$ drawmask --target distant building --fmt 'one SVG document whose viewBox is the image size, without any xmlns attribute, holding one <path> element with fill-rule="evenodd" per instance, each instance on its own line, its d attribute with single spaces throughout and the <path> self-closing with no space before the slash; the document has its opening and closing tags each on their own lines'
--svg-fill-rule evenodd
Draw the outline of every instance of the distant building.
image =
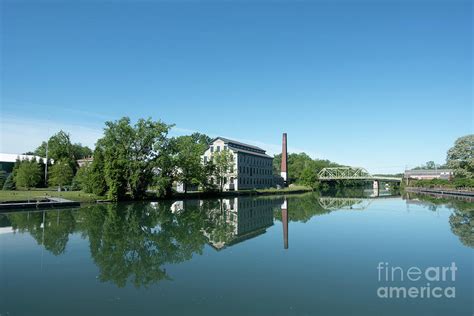
<svg viewBox="0 0 474 316">
<path fill-rule="evenodd" d="M 204 162 L 210 161 L 214 153 L 224 150 L 228 150 L 234 155 L 234 166 L 226 175 L 224 183 L 224 190 L 234 190 L 260 188 L 270 187 L 274 185 L 273 164 L 273 158 L 266 154 L 265 150 L 256 146 L 246 144 L 221 137 L 219 137 L 213 140 L 211 144 L 202 157 Z M 216 179 L 210 180 L 216 183 Z"/>
<path fill-rule="evenodd" d="M 88 158 L 80 159 L 76 161 L 79 167 L 80 168 L 90 164 L 93 162 L 93 157 L 86 157 Z"/>
<path fill-rule="evenodd" d="M 33 155 L 13 154 L 0 153 L 0 170 L 2 170 L 8 173 L 11 173 L 13 169 L 14 164 L 17 159 L 22 160 L 31 160 L 33 159 L 39 162 L 41 160 L 46 161 L 46 159 L 42 157 Z"/>
<path fill-rule="evenodd" d="M 454 174 L 453 170 L 449 169 L 420 169 L 418 170 L 409 170 L 405 171 L 405 178 L 411 179 L 424 180 L 439 179 L 443 179 L 450 180 L 454 175 Z"/>
</svg>

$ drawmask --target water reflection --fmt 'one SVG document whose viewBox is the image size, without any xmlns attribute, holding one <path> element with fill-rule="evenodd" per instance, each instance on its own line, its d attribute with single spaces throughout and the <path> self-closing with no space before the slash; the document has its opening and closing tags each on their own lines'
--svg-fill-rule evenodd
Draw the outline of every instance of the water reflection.
<svg viewBox="0 0 474 316">
<path fill-rule="evenodd" d="M 462 244 L 469 247 L 474 248 L 474 204 L 471 197 L 454 197 L 446 198 L 445 196 L 436 194 L 424 194 L 406 193 L 403 197 L 406 201 L 407 207 L 414 205 L 425 207 L 434 212 L 438 211 L 438 208 L 442 207 L 446 207 L 453 210 L 453 211 L 449 218 L 449 222 L 451 227 L 451 231 L 458 237 Z"/>
<path fill-rule="evenodd" d="M 88 241 L 91 257 L 99 269 L 99 280 L 103 282 L 112 282 L 121 288 L 129 282 L 137 287 L 146 287 L 159 281 L 172 279 L 164 267 L 168 264 L 176 264 L 189 260 L 196 254 L 202 254 L 206 244 L 219 251 L 265 234 L 268 228 L 280 220 L 282 227 L 283 249 L 289 249 L 289 227 L 292 222 L 306 222 L 313 217 L 344 209 L 365 210 L 374 199 L 366 196 L 361 197 L 323 196 L 316 194 L 304 194 L 285 197 L 244 197 L 224 199 L 193 200 L 166 202 L 94 205 L 75 210 L 59 210 L 39 212 L 25 212 L 0 215 L 0 232 L 26 232 L 33 237 L 36 243 L 57 257 L 67 251 L 67 245 L 71 234 L 78 233 Z M 432 209 L 442 205 L 452 208 L 453 212 L 449 220 L 452 231 L 465 246 L 474 247 L 473 227 L 474 227 L 473 204 L 468 202 L 442 200 L 416 196 L 404 197 L 408 203 L 421 203 Z"/>
<path fill-rule="evenodd" d="M 91 257 L 99 269 L 99 280 L 103 282 L 112 282 L 121 288 L 129 282 L 137 287 L 146 286 L 162 280 L 172 279 L 163 267 L 167 264 L 175 264 L 189 260 L 196 254 L 202 254 L 206 243 L 218 251 L 265 233 L 267 228 L 273 225 L 275 209 L 279 209 L 284 198 L 263 199 L 245 198 L 232 198 L 216 200 L 190 200 L 171 203 L 164 202 L 96 205 L 84 207 L 78 210 L 63 210 L 32 212 L 23 212 L 1 215 L 2 232 L 13 232 L 29 233 L 39 245 L 57 257 L 65 252 L 69 237 L 73 233 L 80 233 L 82 237 L 88 239 Z"/>
<path fill-rule="evenodd" d="M 225 248 L 265 233 L 267 228 L 273 225 L 273 210 L 281 204 L 280 199 L 256 199 L 248 198 L 234 198 L 217 200 L 212 203 L 209 201 L 200 201 L 201 208 L 206 212 L 210 223 L 203 230 L 204 235 L 208 238 L 209 244 L 217 250 Z"/>
</svg>

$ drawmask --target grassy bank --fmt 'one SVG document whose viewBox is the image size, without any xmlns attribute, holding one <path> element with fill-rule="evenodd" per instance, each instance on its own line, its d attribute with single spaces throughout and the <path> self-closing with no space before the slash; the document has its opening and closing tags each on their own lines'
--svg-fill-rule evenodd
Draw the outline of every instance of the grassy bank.
<svg viewBox="0 0 474 316">
<path fill-rule="evenodd" d="M 38 200 L 45 197 L 59 197 L 73 201 L 82 202 L 95 202 L 98 200 L 105 200 L 106 197 L 78 191 L 57 192 L 57 191 L 45 189 L 34 189 L 29 191 L 25 190 L 5 191 L 0 191 L 0 202 L 10 201 L 31 200 Z M 274 188 L 254 190 L 228 191 L 226 192 L 190 192 L 186 194 L 182 193 L 177 193 L 170 197 L 172 199 L 197 198 L 227 197 L 236 196 L 259 195 L 284 194 L 310 192 L 311 188 L 304 186 L 294 186 L 286 188 L 278 189 Z M 154 194 L 149 194 L 144 200 L 157 200 L 158 198 Z"/>
<path fill-rule="evenodd" d="M 10 201 L 29 200 L 38 200 L 44 197 L 59 197 L 70 200 L 80 202 L 94 202 L 97 200 L 105 199 L 105 197 L 78 191 L 57 192 L 57 191 L 45 189 L 42 190 L 36 189 L 28 191 L 24 190 L 4 191 L 0 190 L 0 202 Z"/>
</svg>

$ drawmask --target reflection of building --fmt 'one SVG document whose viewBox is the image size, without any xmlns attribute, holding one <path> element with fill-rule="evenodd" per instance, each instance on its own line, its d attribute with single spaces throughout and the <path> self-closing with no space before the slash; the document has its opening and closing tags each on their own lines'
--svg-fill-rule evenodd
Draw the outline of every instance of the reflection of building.
<svg viewBox="0 0 474 316">
<path fill-rule="evenodd" d="M 448 180 L 452 178 L 454 174 L 453 170 L 449 169 L 420 169 L 418 170 L 409 170 L 405 171 L 405 178 L 412 179 L 422 180 L 422 179 L 426 180 L 437 179 L 444 179 Z"/>
<path fill-rule="evenodd" d="M 212 218 L 213 228 L 204 232 L 210 243 L 215 249 L 219 250 L 259 235 L 265 233 L 267 228 L 273 225 L 273 212 L 275 208 L 279 208 L 282 203 L 282 199 L 263 199 L 247 198 L 243 197 L 239 198 L 235 197 L 236 198 L 224 199 L 218 204 L 214 210 L 210 210 Z"/>
<path fill-rule="evenodd" d="M 234 158 L 234 165 L 228 172 L 224 181 L 224 190 L 233 190 L 272 187 L 274 185 L 273 166 L 273 158 L 266 154 L 265 150 L 258 147 L 246 144 L 220 137 L 217 137 L 210 145 L 203 156 L 203 161 L 206 162 L 212 159 L 214 153 L 220 152 L 224 150 L 229 150 L 232 154 Z"/>
</svg>

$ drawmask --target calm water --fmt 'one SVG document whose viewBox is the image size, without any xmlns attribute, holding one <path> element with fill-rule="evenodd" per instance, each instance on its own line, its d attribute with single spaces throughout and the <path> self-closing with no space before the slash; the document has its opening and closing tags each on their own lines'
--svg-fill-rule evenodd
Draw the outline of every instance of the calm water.
<svg viewBox="0 0 474 316">
<path fill-rule="evenodd" d="M 315 193 L 297 196 L 279 197 L 240 198 L 218 200 L 192 200 L 184 202 L 96 205 L 70 210 L 14 213 L 0 216 L 0 315 L 9 315 L 317 315 L 473 315 L 474 212 L 472 203 L 457 201 L 423 200 L 418 197 L 352 198 L 339 194 L 335 197 L 321 197 Z M 397 269 L 394 279 L 379 280 L 381 263 L 407 270 L 414 266 L 424 271 L 429 267 L 446 267 L 456 263 L 455 280 L 451 280 L 452 270 L 448 272 L 449 280 L 428 282 L 424 277 L 418 281 L 401 280 Z M 427 287 L 427 282 L 432 287 L 455 288 L 455 297 L 427 298 L 380 298 L 377 293 L 380 287 Z"/>
</svg>

